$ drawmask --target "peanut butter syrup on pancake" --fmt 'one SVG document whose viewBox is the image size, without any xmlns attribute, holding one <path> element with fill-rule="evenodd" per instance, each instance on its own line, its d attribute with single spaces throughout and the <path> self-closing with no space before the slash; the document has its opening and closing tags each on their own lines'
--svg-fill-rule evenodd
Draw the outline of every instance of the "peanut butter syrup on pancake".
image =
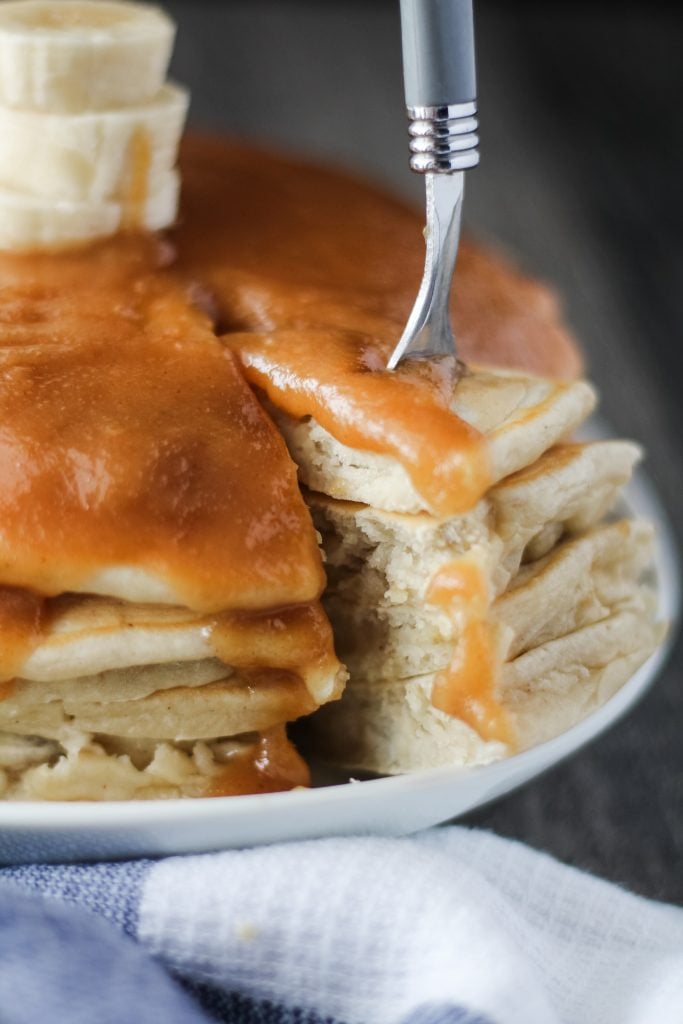
<svg viewBox="0 0 683 1024">
<path fill-rule="evenodd" d="M 385 356 L 377 342 L 337 330 L 320 331 L 284 331 L 271 334 L 228 334 L 223 340 L 239 354 L 247 379 L 263 391 L 274 404 L 299 419 L 310 415 L 340 441 L 350 447 L 393 456 L 404 466 L 417 490 L 437 514 L 452 515 L 469 510 L 486 491 L 490 483 L 487 452 L 483 436 L 448 409 L 455 378 L 455 361 L 406 364 L 393 373 L 384 370 Z"/>
<path fill-rule="evenodd" d="M 428 603 L 441 608 L 454 620 L 460 631 L 451 662 L 447 668 L 438 673 L 433 684 L 432 701 L 435 707 L 466 722 L 485 740 L 497 740 L 510 745 L 513 737 L 511 722 L 496 695 L 497 678 L 494 640 L 491 625 L 488 620 L 488 601 L 484 574 L 475 561 L 465 557 L 447 565 L 437 572 L 430 584 L 426 597 Z"/>
<path fill-rule="evenodd" d="M 263 330 L 335 327 L 368 335 L 393 347 L 405 324 L 423 272 L 424 255 L 419 236 L 424 222 L 413 207 L 347 174 L 260 151 L 219 138 L 187 136 L 180 151 L 183 188 L 180 222 L 177 231 L 181 265 L 218 295 L 225 329 Z M 571 338 L 558 321 L 558 302 L 552 292 L 464 238 L 459 250 L 453 316 L 461 357 L 465 362 L 519 369 L 551 378 L 574 379 L 581 373 L 581 359 Z"/>
<path fill-rule="evenodd" d="M 258 740 L 255 752 L 250 746 L 244 754 L 238 751 L 230 756 L 223 769 L 211 777 L 206 791 L 202 795 L 208 797 L 214 797 L 274 792 L 310 785 L 310 773 L 307 765 L 287 738 L 284 727 L 265 731 Z"/>
<path fill-rule="evenodd" d="M 179 603 L 201 611 L 277 608 L 317 600 L 324 581 L 315 534 L 297 487 L 295 470 L 281 439 L 245 383 L 234 354 L 217 340 L 208 319 L 192 302 L 184 283 L 164 270 L 169 251 L 151 239 L 122 236 L 92 248 L 58 255 L 0 257 L 0 560 L 3 583 L 48 595 L 87 588 L 88 579 L 108 566 L 140 568 L 166 583 Z"/>
</svg>

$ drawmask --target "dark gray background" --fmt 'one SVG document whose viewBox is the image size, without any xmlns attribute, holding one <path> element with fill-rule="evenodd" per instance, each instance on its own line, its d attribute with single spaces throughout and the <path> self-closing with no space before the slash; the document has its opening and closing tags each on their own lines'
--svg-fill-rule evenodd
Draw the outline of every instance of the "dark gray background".
<svg viewBox="0 0 683 1024">
<path fill-rule="evenodd" d="M 683 222 L 682 20 L 677 8 L 655 4 L 495 3 L 479 0 L 477 14 L 482 165 L 469 175 L 466 220 L 479 235 L 499 239 L 525 268 L 555 284 L 564 297 L 569 318 L 582 341 L 603 396 L 602 410 L 620 434 L 643 441 L 648 450 L 649 466 L 678 530 L 683 516 L 683 474 L 679 447 L 683 424 Z M 399 192 L 420 199 L 421 182 L 407 171 L 397 0 L 236 0 L 226 3 L 176 0 L 169 5 L 181 28 L 173 73 L 192 87 L 194 122 L 276 143 L 366 173 Z M 680 644 L 663 676 L 637 710 L 593 746 L 512 796 L 469 817 L 469 822 L 519 839 L 647 895 L 683 903 L 683 704 Z"/>
</svg>

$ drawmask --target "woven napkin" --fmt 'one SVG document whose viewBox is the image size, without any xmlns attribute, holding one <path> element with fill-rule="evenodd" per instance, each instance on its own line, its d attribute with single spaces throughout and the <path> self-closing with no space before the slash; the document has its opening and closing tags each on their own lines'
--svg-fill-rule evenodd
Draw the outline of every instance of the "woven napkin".
<svg viewBox="0 0 683 1024">
<path fill-rule="evenodd" d="M 227 1021 L 236 1024 L 647 1024 L 683 1024 L 683 910 L 636 897 L 518 844 L 483 832 L 448 826 L 403 839 L 357 838 L 319 840 L 213 854 L 113 864 L 17 867 L 0 871 L 0 1019 L 3 1024 L 68 1024 Z"/>
</svg>

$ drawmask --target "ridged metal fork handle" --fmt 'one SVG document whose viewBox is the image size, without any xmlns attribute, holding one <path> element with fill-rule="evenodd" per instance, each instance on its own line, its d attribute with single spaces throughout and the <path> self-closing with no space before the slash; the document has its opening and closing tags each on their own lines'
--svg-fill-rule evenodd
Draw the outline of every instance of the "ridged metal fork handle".
<svg viewBox="0 0 683 1024">
<path fill-rule="evenodd" d="M 442 356 L 456 356 L 456 344 L 450 321 L 450 292 L 458 249 L 464 191 L 464 170 L 476 165 L 479 161 L 476 110 L 476 103 L 472 103 L 442 107 L 409 108 L 411 168 L 426 177 L 426 258 L 423 279 L 412 311 L 400 341 L 392 353 L 386 368 L 395 369 L 404 358 L 424 359 Z"/>
<path fill-rule="evenodd" d="M 387 366 L 392 371 L 403 359 L 412 358 L 422 359 L 440 356 L 456 356 L 456 346 L 450 320 L 449 299 L 459 240 L 464 182 L 464 171 L 447 174 L 427 173 L 426 180 L 427 225 L 425 231 L 426 259 L 423 279 L 412 311 L 400 340 L 393 352 Z"/>
<path fill-rule="evenodd" d="M 408 107 L 407 112 L 409 119 L 410 150 L 411 154 L 410 167 L 414 172 L 446 174 L 475 167 L 479 163 L 477 105 L 475 101 L 444 106 Z"/>
<path fill-rule="evenodd" d="M 451 283 L 458 249 L 464 186 L 464 171 L 478 164 L 478 151 L 473 0 L 400 0 L 405 98 L 410 124 L 410 165 L 413 170 L 426 175 L 426 259 L 423 280 L 413 309 L 403 334 L 388 362 L 388 369 L 395 369 L 405 358 L 426 359 L 441 356 L 458 357 L 449 312 Z"/>
</svg>

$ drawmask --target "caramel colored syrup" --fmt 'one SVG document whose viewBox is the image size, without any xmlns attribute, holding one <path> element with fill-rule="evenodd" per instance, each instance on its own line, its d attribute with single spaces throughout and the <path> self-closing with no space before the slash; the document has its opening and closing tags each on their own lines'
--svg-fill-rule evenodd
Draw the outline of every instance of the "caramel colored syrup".
<svg viewBox="0 0 683 1024">
<path fill-rule="evenodd" d="M 214 797 L 277 792 L 310 785 L 310 773 L 306 764 L 287 737 L 283 726 L 262 733 L 254 747 L 248 747 L 244 752 L 238 751 L 231 756 L 225 767 L 212 778 L 204 796 Z"/>
<path fill-rule="evenodd" d="M 235 355 L 218 341 L 205 314 L 194 305 L 186 284 L 165 270 L 169 249 L 150 238 L 121 236 L 95 247 L 59 255 L 0 257 L 0 556 L 3 583 L 47 595 L 83 589 L 91 575 L 108 566 L 133 566 L 164 580 L 182 604 L 199 611 L 275 608 L 317 600 L 325 582 L 315 534 L 297 485 L 296 473 L 281 438 L 242 378 Z"/>
<path fill-rule="evenodd" d="M 337 663 L 334 654 L 334 641 L 330 623 L 318 602 L 309 604 L 259 613 L 244 613 L 226 612 L 214 618 L 211 627 L 211 643 L 216 657 L 235 668 L 250 670 L 267 669 L 273 667 L 296 674 L 315 693 L 319 685 L 329 685 L 330 676 L 334 676 Z"/>
<path fill-rule="evenodd" d="M 46 602 L 42 597 L 24 590 L 7 587 L 0 587 L 0 700 L 10 698 L 15 690 L 14 678 L 19 672 L 23 663 L 35 646 L 39 643 L 46 617 Z"/>
<path fill-rule="evenodd" d="M 180 162 L 183 184 L 180 224 L 174 235 L 178 243 L 180 265 L 187 274 L 214 292 L 224 329 L 254 331 L 340 329 L 375 339 L 390 350 L 399 338 L 413 304 L 423 271 L 422 218 L 414 207 L 346 173 L 318 167 L 218 138 L 187 136 L 182 146 Z M 581 360 L 573 340 L 558 322 L 558 301 L 552 292 L 464 238 L 460 244 L 452 313 L 461 359 L 466 363 L 521 369 L 549 378 L 572 379 L 581 373 Z"/>
<path fill-rule="evenodd" d="M 415 488 L 436 515 L 449 516 L 467 511 L 481 498 L 490 485 L 488 454 L 483 436 L 448 409 L 456 377 L 455 361 L 449 359 L 429 364 L 407 363 L 393 373 L 385 371 L 386 353 L 375 342 L 344 332 L 299 331 L 264 334 L 233 334 L 225 336 L 225 343 L 239 355 L 248 381 L 265 392 L 272 403 L 298 419 L 311 415 L 340 442 L 354 448 L 394 457 L 404 466 Z"/>
<path fill-rule="evenodd" d="M 432 703 L 436 708 L 467 723 L 486 741 L 495 740 L 508 744 L 513 742 L 514 733 L 509 716 L 496 697 L 497 671 L 494 640 L 488 617 L 488 600 L 486 580 L 483 572 L 473 559 L 462 558 L 443 567 L 431 581 L 426 597 L 427 602 L 442 609 L 453 619 L 459 633 L 450 665 L 437 674 L 433 684 Z"/>
<path fill-rule="evenodd" d="M 274 203 L 271 184 L 261 180 L 275 168 L 253 166 L 247 176 L 230 148 L 198 143 L 186 149 L 183 218 L 176 234 L 180 268 L 210 288 L 217 304 L 224 342 L 240 359 L 247 381 L 267 394 L 272 403 L 296 418 L 312 416 L 339 441 L 353 448 L 393 456 L 405 467 L 415 487 L 438 516 L 466 512 L 485 492 L 490 483 L 486 445 L 480 434 L 448 409 L 458 375 L 454 359 L 427 364 L 407 363 L 397 372 L 387 372 L 386 363 L 403 326 L 402 312 L 414 290 L 405 275 L 405 254 L 418 247 L 419 234 L 400 230 L 414 218 L 385 199 L 392 216 L 383 222 L 373 195 L 344 180 L 334 188 L 328 178 L 301 172 L 312 188 L 305 201 L 294 169 L 280 166 L 275 189 L 282 202 Z M 345 218 L 326 225 L 326 217 L 346 206 Z"/>
</svg>

